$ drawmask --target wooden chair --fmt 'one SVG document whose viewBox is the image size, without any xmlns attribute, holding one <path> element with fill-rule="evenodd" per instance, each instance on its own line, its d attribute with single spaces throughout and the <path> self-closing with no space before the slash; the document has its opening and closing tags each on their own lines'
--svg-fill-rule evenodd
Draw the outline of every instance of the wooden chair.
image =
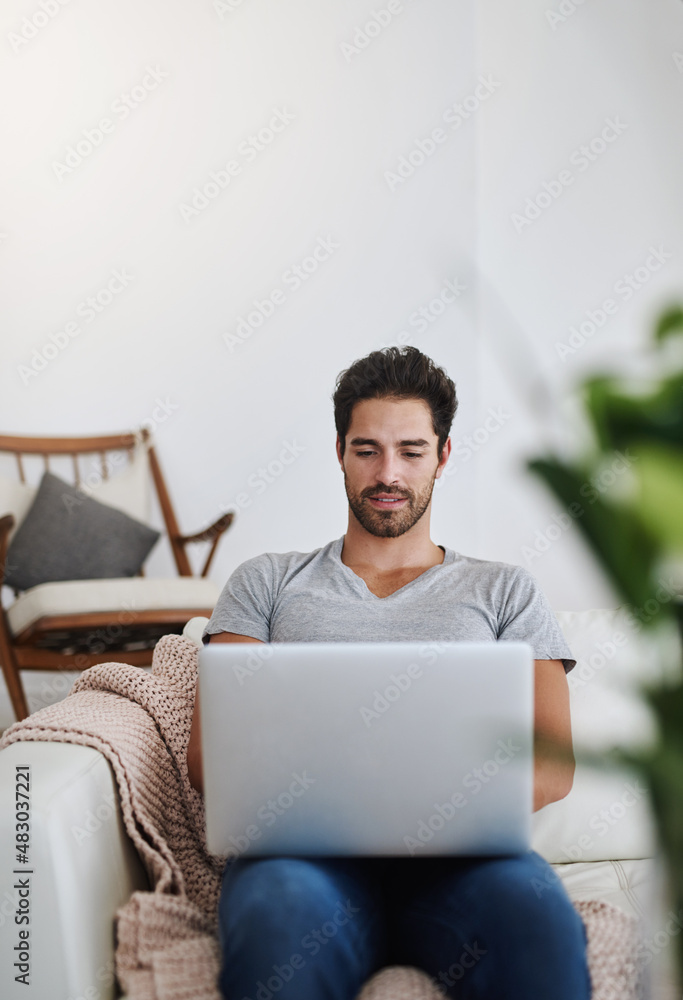
<svg viewBox="0 0 683 1000">
<path fill-rule="evenodd" d="M 114 458 L 148 462 L 148 471 L 142 473 L 156 492 L 179 578 L 159 581 L 142 576 L 128 579 L 46 583 L 22 592 L 10 608 L 0 610 L 0 661 L 17 720 L 30 714 L 20 676 L 20 670 L 82 670 L 101 662 L 115 661 L 144 666 L 151 664 L 153 646 L 162 634 L 181 631 L 191 616 L 210 615 L 220 590 L 206 578 L 220 539 L 233 522 L 233 512 L 224 514 L 205 530 L 186 536 L 180 532 L 169 494 L 148 430 L 137 433 L 65 438 L 0 436 L 0 453 L 15 455 L 20 483 L 26 483 L 24 456 L 42 456 L 45 470 L 52 458 L 64 464 L 64 456 L 70 456 L 75 486 L 82 485 L 79 459 L 84 462 L 86 456 L 99 456 L 101 482 L 109 480 Z M 9 537 L 17 521 L 13 512 L 0 513 L 0 552 L 0 586 L 4 579 Z M 194 577 L 186 546 L 201 542 L 211 543 L 200 575 Z M 73 608 L 73 600 L 87 591 L 87 609 Z"/>
</svg>

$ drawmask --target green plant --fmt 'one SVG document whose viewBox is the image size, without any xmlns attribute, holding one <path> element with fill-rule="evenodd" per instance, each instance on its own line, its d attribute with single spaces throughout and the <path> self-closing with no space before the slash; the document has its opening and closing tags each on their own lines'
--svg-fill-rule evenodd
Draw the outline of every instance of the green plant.
<svg viewBox="0 0 683 1000">
<path fill-rule="evenodd" d="M 683 362 L 674 369 L 634 385 L 632 381 L 603 375 L 590 378 L 583 385 L 584 410 L 595 439 L 592 452 L 571 463 L 554 456 L 533 459 L 528 467 L 543 480 L 568 512 L 573 512 L 576 523 L 613 586 L 646 625 L 675 617 L 683 639 L 683 591 L 663 593 L 659 580 L 663 564 L 683 566 Z M 630 761 L 639 768 L 649 785 L 661 843 L 667 860 L 673 901 L 677 908 L 683 906 L 683 680 L 643 692 L 658 719 L 659 739 L 653 750 Z M 654 332 L 651 360 L 662 369 L 670 339 L 683 334 L 683 308 L 676 306 L 663 313 Z M 627 470 L 617 489 L 592 489 L 618 454 Z M 678 941 L 679 976 L 683 983 L 683 939 Z M 644 607 L 656 609 L 654 614 L 641 615 Z"/>
</svg>

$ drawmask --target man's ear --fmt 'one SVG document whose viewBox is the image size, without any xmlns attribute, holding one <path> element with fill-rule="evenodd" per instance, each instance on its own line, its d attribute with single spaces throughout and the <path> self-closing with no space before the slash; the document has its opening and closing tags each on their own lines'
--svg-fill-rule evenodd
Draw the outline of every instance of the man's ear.
<svg viewBox="0 0 683 1000">
<path fill-rule="evenodd" d="M 440 460 L 438 464 L 435 478 L 440 478 L 441 475 L 450 457 L 452 445 L 450 435 L 444 444 Z"/>
<path fill-rule="evenodd" d="M 343 459 L 341 451 L 341 444 L 339 434 L 337 434 L 336 443 L 336 451 L 338 460 L 343 472 Z"/>
</svg>

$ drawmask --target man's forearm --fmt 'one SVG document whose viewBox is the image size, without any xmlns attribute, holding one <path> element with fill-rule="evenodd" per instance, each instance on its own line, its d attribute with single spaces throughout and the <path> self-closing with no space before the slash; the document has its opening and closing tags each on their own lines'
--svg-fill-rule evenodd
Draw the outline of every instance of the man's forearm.
<svg viewBox="0 0 683 1000">
<path fill-rule="evenodd" d="M 535 812 L 554 801 L 558 801 L 566 796 L 572 788 L 575 767 L 573 753 L 569 750 L 547 748 L 536 750 L 534 764 L 534 780 L 533 811 Z"/>
</svg>

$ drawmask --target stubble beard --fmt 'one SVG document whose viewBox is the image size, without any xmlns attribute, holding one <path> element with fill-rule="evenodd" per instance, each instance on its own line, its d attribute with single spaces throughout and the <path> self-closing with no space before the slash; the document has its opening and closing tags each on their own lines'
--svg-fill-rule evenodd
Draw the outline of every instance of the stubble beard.
<svg viewBox="0 0 683 1000">
<path fill-rule="evenodd" d="M 431 480 L 423 490 L 416 492 L 409 490 L 400 490 L 378 483 L 358 493 L 354 493 L 350 488 L 346 472 L 344 469 L 344 483 L 349 506 L 354 515 L 363 528 L 375 537 L 393 538 L 401 536 L 411 529 L 422 517 L 430 504 L 436 478 L 436 470 Z M 377 510 L 369 505 L 368 498 L 381 493 L 405 497 L 409 502 L 400 509 Z"/>
</svg>

